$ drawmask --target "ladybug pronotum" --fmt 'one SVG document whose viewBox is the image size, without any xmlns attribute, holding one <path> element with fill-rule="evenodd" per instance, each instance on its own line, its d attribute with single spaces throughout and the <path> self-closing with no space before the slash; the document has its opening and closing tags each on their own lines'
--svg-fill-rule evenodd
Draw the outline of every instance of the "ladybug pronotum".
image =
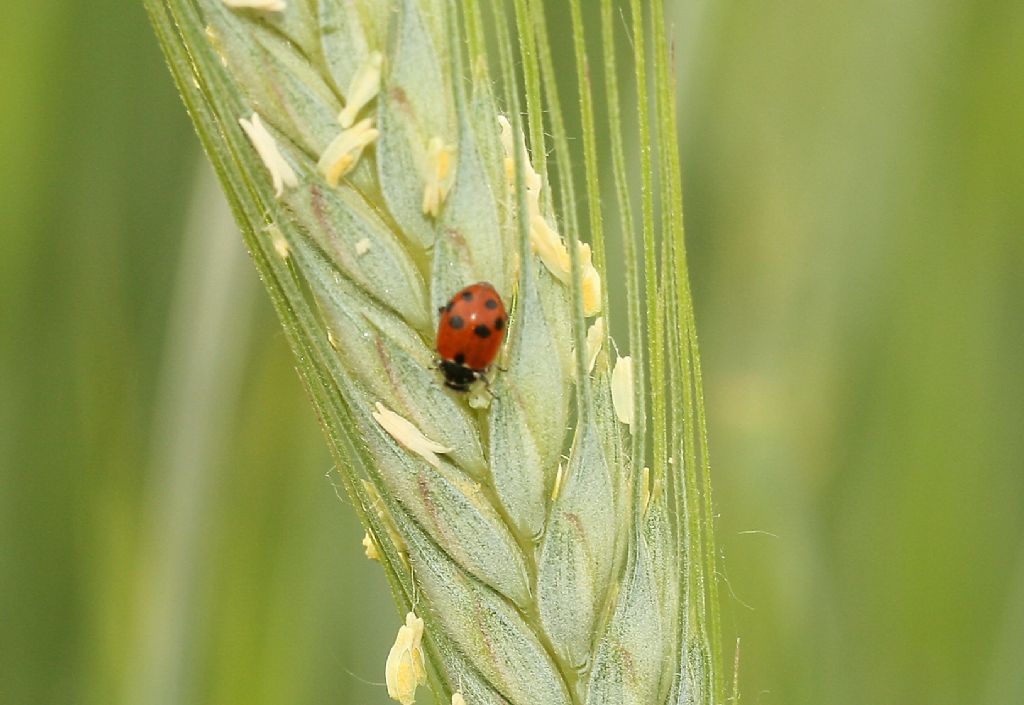
<svg viewBox="0 0 1024 705">
<path fill-rule="evenodd" d="M 462 392 L 468 391 L 473 382 L 483 377 L 498 355 L 508 322 L 508 318 L 505 307 L 498 293 L 490 283 L 478 282 L 461 289 L 439 310 L 440 316 L 435 347 L 440 358 L 439 367 L 445 378 L 445 385 L 454 390 Z"/>
</svg>

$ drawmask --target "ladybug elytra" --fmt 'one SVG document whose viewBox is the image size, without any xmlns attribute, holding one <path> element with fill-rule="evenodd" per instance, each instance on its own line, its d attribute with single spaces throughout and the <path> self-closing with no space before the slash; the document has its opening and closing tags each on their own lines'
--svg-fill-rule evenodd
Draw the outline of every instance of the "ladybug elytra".
<svg viewBox="0 0 1024 705">
<path fill-rule="evenodd" d="M 439 366 L 445 378 L 445 385 L 454 390 L 462 392 L 468 391 L 472 383 L 483 377 L 498 355 L 508 321 L 505 307 L 498 293 L 490 283 L 478 282 L 461 289 L 439 310 L 440 316 L 437 333 L 436 347 L 440 360 Z"/>
</svg>

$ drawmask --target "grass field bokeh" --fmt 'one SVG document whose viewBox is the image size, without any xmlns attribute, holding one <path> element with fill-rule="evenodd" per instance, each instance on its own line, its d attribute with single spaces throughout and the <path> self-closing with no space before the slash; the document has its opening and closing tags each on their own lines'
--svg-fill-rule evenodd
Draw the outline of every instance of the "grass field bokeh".
<svg viewBox="0 0 1024 705">
<path fill-rule="evenodd" d="M 1024 703 L 1024 89 L 1024 5 L 1006 0 L 751 4 L 681 0 L 675 10 L 688 234 L 710 421 L 727 637 L 742 637 L 740 672 L 743 701 L 765 705 Z M 362 556 L 360 528 L 328 478 L 331 464 L 273 314 L 210 176 L 140 5 L 119 0 L 43 0 L 9 7 L 0 28 L 0 156 L 0 630 L 0 704 L 127 705 L 386 703 L 382 666 L 398 620 L 379 569 Z"/>
</svg>

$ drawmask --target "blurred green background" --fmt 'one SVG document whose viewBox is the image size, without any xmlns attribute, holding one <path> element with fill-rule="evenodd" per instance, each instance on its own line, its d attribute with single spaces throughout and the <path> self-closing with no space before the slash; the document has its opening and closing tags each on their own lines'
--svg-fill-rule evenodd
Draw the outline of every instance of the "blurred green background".
<svg viewBox="0 0 1024 705">
<path fill-rule="evenodd" d="M 1024 3 L 1008 0 L 745 3 L 734 0 L 682 0 L 675 10 L 690 252 L 702 340 L 713 451 L 727 639 L 741 640 L 740 676 L 744 702 L 768 705 L 1024 703 L 1024 84 Z M 379 571 L 361 555 L 359 527 L 327 477 L 331 466 L 273 315 L 214 187 L 139 4 L 115 0 L 40 0 L 6 7 L 0 32 L 0 413 L 0 702 L 5 704 L 384 703 L 383 662 L 398 620 Z"/>
</svg>

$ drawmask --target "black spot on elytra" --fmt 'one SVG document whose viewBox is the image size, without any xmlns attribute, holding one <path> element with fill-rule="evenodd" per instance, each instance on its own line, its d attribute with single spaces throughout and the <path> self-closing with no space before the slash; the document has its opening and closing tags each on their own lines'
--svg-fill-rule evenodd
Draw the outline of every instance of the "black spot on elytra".
<svg viewBox="0 0 1024 705">
<path fill-rule="evenodd" d="M 474 329 L 474 334 L 481 338 L 486 338 L 491 335 L 491 331 L 486 325 L 480 324 L 482 325 L 477 325 Z"/>
<path fill-rule="evenodd" d="M 493 310 L 498 307 L 498 302 L 494 299 L 488 299 L 485 303 L 486 308 Z"/>
<path fill-rule="evenodd" d="M 463 328 L 464 324 L 464 319 L 460 316 L 456 315 L 449 318 L 449 325 L 454 329 L 458 330 Z"/>
<path fill-rule="evenodd" d="M 459 365 L 463 365 L 465 362 L 465 355 L 462 353 L 457 353 L 454 358 L 454 362 Z"/>
<path fill-rule="evenodd" d="M 499 331 L 503 329 L 505 324 L 505 319 L 501 317 L 498 317 L 494 324 L 495 329 Z"/>
<path fill-rule="evenodd" d="M 473 299 L 473 294 L 472 292 L 467 290 L 467 291 L 462 291 L 461 296 L 465 301 L 469 301 Z"/>
</svg>

